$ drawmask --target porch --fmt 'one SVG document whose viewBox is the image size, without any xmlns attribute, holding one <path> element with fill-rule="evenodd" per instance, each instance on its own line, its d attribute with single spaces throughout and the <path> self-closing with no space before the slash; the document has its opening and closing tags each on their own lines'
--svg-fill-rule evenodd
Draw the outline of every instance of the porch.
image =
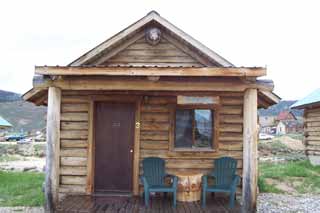
<svg viewBox="0 0 320 213">
<path fill-rule="evenodd" d="M 163 212 L 177 212 L 181 213 L 204 212 L 240 212 L 241 208 L 239 203 L 237 201 L 233 210 L 228 207 L 229 202 L 228 197 L 219 195 L 214 197 L 210 196 L 207 202 L 206 208 L 201 208 L 200 201 L 196 202 L 177 202 L 177 207 L 175 210 L 172 206 L 172 200 L 169 196 L 165 197 L 159 195 L 151 197 L 150 202 L 150 208 L 146 208 L 143 201 L 142 197 L 134 196 L 136 197 L 118 196 L 99 196 L 79 195 L 74 196 L 69 196 L 65 198 L 62 202 L 60 202 L 57 208 L 57 212 L 95 212 L 99 213 L 106 212 Z"/>
</svg>

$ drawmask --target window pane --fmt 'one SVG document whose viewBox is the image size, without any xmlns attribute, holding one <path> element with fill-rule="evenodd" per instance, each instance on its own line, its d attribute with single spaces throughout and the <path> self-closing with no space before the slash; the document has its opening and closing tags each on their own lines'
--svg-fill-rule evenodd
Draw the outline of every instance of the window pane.
<svg viewBox="0 0 320 213">
<path fill-rule="evenodd" d="M 175 147 L 180 148 L 191 148 L 192 146 L 192 124 L 193 114 L 193 110 L 182 109 L 177 109 L 176 111 L 176 115 L 175 134 Z"/>
<path fill-rule="evenodd" d="M 212 122 L 212 111 L 210 110 L 204 110 L 196 109 L 198 110 L 194 110 L 195 116 L 195 124 L 194 128 L 195 134 L 195 141 L 194 146 L 197 147 L 212 147 Z"/>
</svg>

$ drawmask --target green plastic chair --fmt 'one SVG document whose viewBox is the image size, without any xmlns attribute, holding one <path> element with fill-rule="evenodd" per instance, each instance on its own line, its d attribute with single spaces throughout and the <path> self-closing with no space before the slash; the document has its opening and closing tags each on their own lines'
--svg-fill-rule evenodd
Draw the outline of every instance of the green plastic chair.
<svg viewBox="0 0 320 213">
<path fill-rule="evenodd" d="M 176 207 L 176 199 L 177 187 L 178 179 L 176 176 L 170 175 L 165 173 L 165 162 L 163 159 L 155 157 L 148 157 L 150 158 L 145 158 L 142 163 L 143 165 L 143 174 L 140 178 L 143 184 L 144 188 L 144 194 L 145 206 L 148 207 L 149 205 L 149 200 L 150 192 L 164 192 L 165 194 L 169 192 L 174 194 L 173 195 L 173 206 Z M 166 185 L 165 182 L 165 177 L 171 177 L 172 181 L 172 185 Z"/>
<path fill-rule="evenodd" d="M 206 198 L 207 192 L 212 192 L 210 193 L 219 192 L 226 192 L 230 194 L 229 208 L 233 208 L 234 206 L 234 202 L 236 194 L 236 188 L 240 181 L 240 176 L 236 175 L 237 164 L 237 160 L 233 158 L 229 157 L 223 157 L 214 161 L 214 171 L 211 173 L 207 175 L 202 176 L 202 207 L 204 208 L 206 205 Z M 208 185 L 208 178 L 214 178 L 214 185 Z"/>
</svg>

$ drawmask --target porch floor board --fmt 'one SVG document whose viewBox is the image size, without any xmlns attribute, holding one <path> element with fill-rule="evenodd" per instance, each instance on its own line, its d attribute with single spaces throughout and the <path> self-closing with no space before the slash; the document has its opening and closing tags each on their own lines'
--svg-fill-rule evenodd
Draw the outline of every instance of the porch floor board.
<svg viewBox="0 0 320 213">
<path fill-rule="evenodd" d="M 109 213 L 113 212 L 128 213 L 158 213 L 162 212 L 169 213 L 175 213 L 212 212 L 231 213 L 236 212 L 240 212 L 241 208 L 238 202 L 235 202 L 235 206 L 232 210 L 228 207 L 229 203 L 228 197 L 212 197 L 208 194 L 207 204 L 206 208 L 201 208 L 201 205 L 199 201 L 195 202 L 177 202 L 177 207 L 175 210 L 172 206 L 172 200 L 170 196 L 166 197 L 160 196 L 155 196 L 151 197 L 149 209 L 145 207 L 142 197 L 111 196 L 100 196 L 78 195 L 76 196 L 70 196 L 66 197 L 63 201 L 59 203 L 56 212 L 60 213 L 64 212 L 77 213 Z"/>
</svg>

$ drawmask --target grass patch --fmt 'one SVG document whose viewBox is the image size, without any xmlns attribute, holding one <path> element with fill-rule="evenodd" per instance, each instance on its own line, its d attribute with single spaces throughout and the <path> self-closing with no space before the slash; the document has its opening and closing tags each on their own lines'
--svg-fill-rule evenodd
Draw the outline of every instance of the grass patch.
<svg viewBox="0 0 320 213">
<path fill-rule="evenodd" d="M 283 191 L 277 188 L 276 187 L 276 186 L 269 184 L 267 184 L 265 178 L 260 176 L 258 179 L 258 185 L 260 192 L 269 193 L 283 193 Z"/>
<path fill-rule="evenodd" d="M 42 184 L 44 180 L 44 173 L 26 172 L 6 172 L 0 171 L 0 206 L 39 206 L 43 205 L 44 201 L 44 196 L 42 192 Z"/>
<path fill-rule="evenodd" d="M 304 137 L 302 133 L 291 133 L 286 135 L 290 137 L 293 139 L 297 140 L 301 140 L 302 141 Z"/>
<path fill-rule="evenodd" d="M 262 192 L 269 192 L 275 190 L 273 187 L 276 187 L 276 185 L 271 185 L 266 183 L 265 179 L 267 178 L 271 179 L 288 184 L 292 187 L 299 193 L 320 193 L 320 166 L 312 166 L 309 161 L 293 161 L 281 163 L 272 163 L 268 162 L 260 163 L 259 168 L 260 172 L 259 181 L 259 187 Z M 296 183 L 298 179 L 299 184 L 293 184 L 295 181 Z"/>
</svg>

